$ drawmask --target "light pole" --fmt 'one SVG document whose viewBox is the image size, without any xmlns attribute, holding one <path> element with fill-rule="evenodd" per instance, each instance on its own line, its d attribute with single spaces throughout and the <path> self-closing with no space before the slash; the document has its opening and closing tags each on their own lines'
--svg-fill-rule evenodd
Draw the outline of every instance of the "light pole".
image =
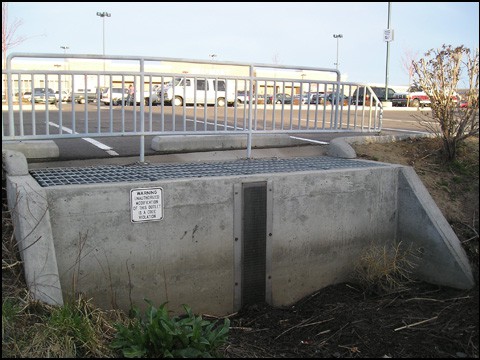
<svg viewBox="0 0 480 360">
<path fill-rule="evenodd" d="M 337 39 L 337 50 L 336 61 L 335 66 L 336 64 L 336 70 L 338 70 L 339 60 L 338 61 L 339 55 L 339 39 L 344 37 L 343 36 L 342 34 L 333 34 L 333 37 Z"/>
<path fill-rule="evenodd" d="M 105 56 L 105 17 L 111 17 L 111 13 L 105 12 L 97 12 L 96 15 L 101 17 L 103 20 L 103 56 Z M 105 73 L 105 59 L 103 62 L 103 69 Z M 104 77 L 104 87 L 105 85 L 105 75 Z"/>
<path fill-rule="evenodd" d="M 60 48 L 64 50 L 64 54 L 66 54 L 66 52 L 69 48 L 68 46 L 64 45 L 65 46 L 60 46 Z M 64 82 L 64 87 L 68 86 L 67 85 L 66 80 L 65 80 L 61 82 Z M 65 58 L 64 60 L 64 65 L 65 63 Z M 63 75 L 62 78 L 64 77 Z M 56 64 L 55 66 L 57 66 Z"/>
</svg>

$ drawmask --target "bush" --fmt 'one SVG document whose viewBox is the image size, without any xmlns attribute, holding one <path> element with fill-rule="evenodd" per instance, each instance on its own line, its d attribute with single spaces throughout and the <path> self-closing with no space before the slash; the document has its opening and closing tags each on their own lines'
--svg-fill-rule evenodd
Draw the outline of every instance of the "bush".
<svg viewBox="0 0 480 360">
<path fill-rule="evenodd" d="M 137 308 L 133 308 L 134 320 L 126 326 L 122 324 L 114 324 L 117 331 L 111 347 L 122 351 L 123 355 L 128 358 L 149 357 L 217 357 L 216 350 L 227 341 L 230 322 L 229 319 L 225 319 L 223 326 L 216 326 L 216 321 L 212 323 L 199 316 L 195 316 L 187 305 L 183 305 L 187 316 L 181 317 L 177 316 L 170 318 L 164 302 L 158 309 L 153 306 L 150 301 L 145 299 L 149 306 L 143 319 Z"/>
</svg>

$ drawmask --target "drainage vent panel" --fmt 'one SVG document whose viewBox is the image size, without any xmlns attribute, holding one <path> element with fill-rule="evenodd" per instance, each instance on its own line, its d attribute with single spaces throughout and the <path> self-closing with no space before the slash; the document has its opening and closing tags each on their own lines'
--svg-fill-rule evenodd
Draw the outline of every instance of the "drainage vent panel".
<svg viewBox="0 0 480 360">
<path fill-rule="evenodd" d="M 266 199 L 267 189 L 266 182 L 253 183 L 243 184 L 242 229 L 243 238 L 242 259 L 242 276 L 241 307 L 265 302 L 266 278 L 266 221 L 267 203 Z"/>
<path fill-rule="evenodd" d="M 31 169 L 30 173 L 42 187 L 62 185 L 74 185 L 121 182 L 153 181 L 167 179 L 194 178 L 204 177 L 227 176 L 308 171 L 386 166 L 387 165 L 371 162 L 322 156 L 315 157 L 284 159 L 245 159 L 221 162 L 152 164 L 144 165 L 111 165 L 76 168 Z"/>
</svg>

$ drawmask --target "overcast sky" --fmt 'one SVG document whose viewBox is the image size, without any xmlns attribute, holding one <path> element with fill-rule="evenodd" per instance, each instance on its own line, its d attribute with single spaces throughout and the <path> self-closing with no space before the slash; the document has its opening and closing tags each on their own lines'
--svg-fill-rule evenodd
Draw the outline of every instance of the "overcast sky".
<svg viewBox="0 0 480 360">
<path fill-rule="evenodd" d="M 387 70 L 387 44 L 383 39 L 388 23 L 388 2 L 334 3 L 310 2 L 228 2 L 216 3 L 164 2 L 152 3 L 128 1 L 123 3 L 111 2 L 8 2 L 8 23 L 18 20 L 22 22 L 15 35 L 26 39 L 7 52 L 50 53 L 64 53 L 60 46 L 67 46 L 70 54 L 103 54 L 103 21 L 105 21 L 105 46 L 107 55 L 149 56 L 208 60 L 212 54 L 217 55 L 214 60 L 327 68 L 335 68 L 338 41 L 332 35 L 341 33 L 344 37 L 338 40 L 339 69 L 351 82 L 374 83 L 385 83 Z M 390 7 L 390 29 L 393 29 L 394 39 L 389 45 L 388 85 L 408 85 L 408 74 L 405 68 L 406 59 L 414 57 L 419 60 L 430 49 L 439 48 L 444 44 L 455 46 L 464 45 L 471 49 L 479 47 L 479 2 L 391 2 Z M 109 12 L 111 17 L 100 18 L 96 12 Z"/>
</svg>

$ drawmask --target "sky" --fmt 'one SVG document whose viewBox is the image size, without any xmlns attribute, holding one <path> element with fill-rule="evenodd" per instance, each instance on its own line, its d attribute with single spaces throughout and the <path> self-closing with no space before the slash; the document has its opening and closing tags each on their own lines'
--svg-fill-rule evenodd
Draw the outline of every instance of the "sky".
<svg viewBox="0 0 480 360">
<path fill-rule="evenodd" d="M 67 46 L 69 54 L 102 54 L 104 44 L 106 55 L 144 56 L 270 64 L 301 67 L 335 68 L 338 54 L 338 68 L 347 81 L 374 84 L 408 85 L 409 79 L 406 63 L 410 60 L 423 58 L 428 50 L 440 48 L 444 45 L 464 46 L 473 50 L 479 47 L 479 2 L 296 2 L 133 2 L 8 2 L 8 23 L 21 22 L 14 35 L 24 39 L 6 53 L 63 53 L 61 46 Z M 386 29 L 393 30 L 393 39 L 387 47 L 384 37 Z M 98 17 L 96 12 L 109 12 L 111 17 Z M 105 45 L 102 37 L 105 23 Z M 340 33 L 342 38 L 333 38 Z"/>
</svg>

